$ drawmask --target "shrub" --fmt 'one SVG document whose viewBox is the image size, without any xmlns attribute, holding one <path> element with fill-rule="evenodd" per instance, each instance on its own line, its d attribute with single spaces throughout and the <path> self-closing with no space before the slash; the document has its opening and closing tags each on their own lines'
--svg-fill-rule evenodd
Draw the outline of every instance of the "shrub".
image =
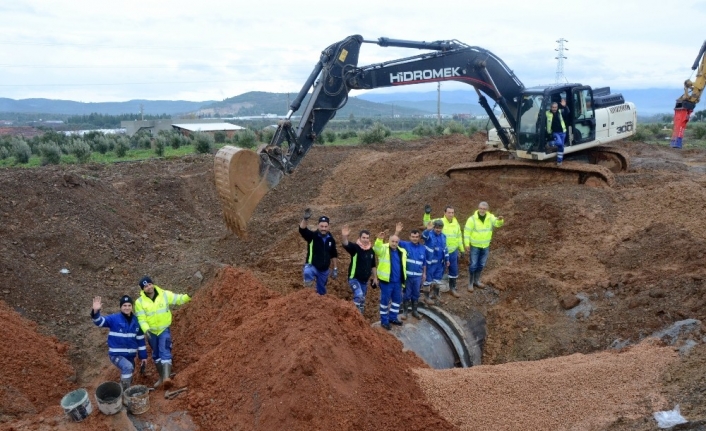
<svg viewBox="0 0 706 431">
<path fill-rule="evenodd" d="M 126 137 L 122 137 L 117 140 L 117 141 L 115 145 L 115 152 L 117 157 L 121 158 L 126 156 L 129 149 L 129 141 Z"/>
<path fill-rule="evenodd" d="M 272 140 L 274 136 L 275 132 L 276 131 L 270 128 L 266 128 L 268 129 L 263 129 L 260 136 L 261 136 L 261 141 L 269 144 Z"/>
<path fill-rule="evenodd" d="M 412 131 L 413 134 L 419 136 L 431 136 L 434 134 L 434 130 L 430 127 L 423 124 L 418 124 Z"/>
<path fill-rule="evenodd" d="M 256 140 L 256 136 L 254 132 L 248 129 L 238 133 L 237 136 L 238 136 L 237 141 L 239 147 L 246 148 L 254 148 Z"/>
<path fill-rule="evenodd" d="M 7 147 L 2 146 L 1 148 L 0 146 L 0 160 L 4 160 L 8 158 L 10 156 L 10 152 Z"/>
<path fill-rule="evenodd" d="M 385 138 L 391 135 L 390 129 L 378 122 L 377 122 L 368 130 L 360 133 L 359 136 L 361 143 L 365 144 L 380 143 L 384 142 Z"/>
<path fill-rule="evenodd" d="M 55 142 L 49 141 L 39 146 L 40 156 L 41 154 L 41 165 L 55 164 L 59 164 L 61 159 L 61 149 Z"/>
<path fill-rule="evenodd" d="M 214 134 L 214 142 L 217 143 L 225 143 L 227 136 L 226 132 L 222 131 L 216 131 Z"/>
<path fill-rule="evenodd" d="M 152 142 L 152 141 L 151 137 L 147 136 L 143 136 L 139 138 L 138 143 L 138 147 L 140 148 L 147 149 L 151 148 Z"/>
<path fill-rule="evenodd" d="M 195 149 L 197 153 L 204 154 L 210 153 L 214 142 L 213 138 L 211 135 L 203 133 L 197 133 L 195 137 Z"/>
<path fill-rule="evenodd" d="M 153 140 L 153 148 L 156 155 L 163 158 L 166 145 L 166 138 L 162 136 L 159 136 Z"/>
<path fill-rule="evenodd" d="M 89 145 L 85 141 L 81 140 L 74 140 L 68 147 L 70 154 L 74 155 L 79 163 L 85 163 L 90 159 L 91 155 L 91 149 Z"/>
<path fill-rule="evenodd" d="M 106 154 L 109 148 L 109 146 L 107 140 L 104 136 L 96 136 L 93 140 L 93 149 L 101 154 Z"/>
<path fill-rule="evenodd" d="M 323 135 L 325 142 L 327 142 L 331 143 L 335 142 L 337 138 L 337 134 L 333 131 L 329 130 L 325 131 L 324 131 Z"/>
<path fill-rule="evenodd" d="M 474 125 L 470 125 L 467 129 L 467 134 L 470 138 L 471 137 L 479 131 L 478 127 Z"/>
<path fill-rule="evenodd" d="M 340 133 L 340 138 L 343 139 L 353 138 L 357 137 L 357 132 L 353 130 L 346 130 Z"/>
<path fill-rule="evenodd" d="M 19 139 L 14 139 L 12 143 L 12 152 L 16 163 L 20 164 L 24 164 L 28 163 L 32 153 L 30 146 L 23 140 Z"/>
<path fill-rule="evenodd" d="M 461 124 L 454 121 L 450 121 L 444 129 L 443 133 L 444 135 L 459 134 L 464 134 L 465 131 L 463 126 Z"/>
<path fill-rule="evenodd" d="M 169 135 L 169 140 L 170 144 L 173 149 L 177 149 L 181 147 L 183 145 L 188 145 L 187 138 L 183 135 L 179 133 L 175 133 L 170 136 Z"/>
<path fill-rule="evenodd" d="M 638 125 L 636 128 L 635 134 L 630 137 L 629 140 L 632 141 L 639 141 L 643 142 L 649 139 L 651 136 L 649 129 L 647 129 Z"/>
<path fill-rule="evenodd" d="M 699 139 L 700 140 L 706 138 L 706 126 L 700 125 L 699 125 L 692 127 L 692 128 L 691 132 L 695 139 Z"/>
</svg>

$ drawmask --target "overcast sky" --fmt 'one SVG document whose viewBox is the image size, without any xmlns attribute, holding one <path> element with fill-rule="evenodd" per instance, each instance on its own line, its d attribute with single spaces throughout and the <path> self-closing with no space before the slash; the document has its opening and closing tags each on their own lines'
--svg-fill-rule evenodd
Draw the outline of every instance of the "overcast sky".
<svg viewBox="0 0 706 431">
<path fill-rule="evenodd" d="M 556 75 L 557 38 L 568 39 L 564 73 L 567 79 L 596 87 L 608 85 L 618 90 L 648 88 L 681 88 L 683 81 L 692 75 L 691 66 L 705 37 L 706 0 L 665 1 L 661 0 L 626 1 L 622 0 L 504 0 L 489 1 L 357 0 L 352 2 L 299 0 L 285 1 L 252 0 L 245 2 L 209 0 L 193 1 L 124 0 L 117 2 L 74 0 L 14 0 L 0 2 L 0 96 L 14 99 L 37 98 L 63 99 L 87 102 L 124 101 L 133 99 L 206 101 L 226 99 L 249 91 L 298 92 L 325 47 L 355 33 L 372 40 L 382 37 L 423 41 L 454 39 L 490 50 L 504 60 L 526 86 L 553 83 Z M 420 51 L 363 45 L 359 65 L 406 57 Z M 431 91 L 435 84 L 405 86 L 397 91 Z M 471 88 L 463 84 L 443 83 L 443 89 Z"/>
</svg>

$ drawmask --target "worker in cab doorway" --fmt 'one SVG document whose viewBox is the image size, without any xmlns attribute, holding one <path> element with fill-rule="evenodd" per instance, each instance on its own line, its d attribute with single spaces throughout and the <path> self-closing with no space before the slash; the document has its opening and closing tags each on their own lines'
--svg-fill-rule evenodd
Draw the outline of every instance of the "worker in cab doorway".
<svg viewBox="0 0 706 431">
<path fill-rule="evenodd" d="M 556 162 L 558 166 L 562 166 L 567 129 L 566 127 L 565 118 L 568 118 L 568 110 L 565 99 L 561 99 L 561 110 L 558 102 L 552 102 L 550 109 L 546 114 L 547 120 L 547 131 L 551 136 L 551 140 L 548 144 L 555 147 L 557 151 Z"/>
</svg>

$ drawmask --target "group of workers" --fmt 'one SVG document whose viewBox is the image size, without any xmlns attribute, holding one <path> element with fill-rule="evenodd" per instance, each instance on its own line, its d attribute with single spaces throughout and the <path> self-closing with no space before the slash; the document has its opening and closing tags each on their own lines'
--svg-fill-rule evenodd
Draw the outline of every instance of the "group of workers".
<svg viewBox="0 0 706 431">
<path fill-rule="evenodd" d="M 427 305 L 439 305 L 442 291 L 446 286 L 443 275 L 448 274 L 448 287 L 452 296 L 458 298 L 459 259 L 465 251 L 469 256 L 469 281 L 468 290 L 472 292 L 475 287 L 486 288 L 481 281 L 481 274 L 486 264 L 493 230 L 504 225 L 504 217 L 491 214 L 487 202 L 480 202 L 477 210 L 467 220 L 462 230 L 452 206 L 446 206 L 443 217 L 432 219 L 432 207 L 426 204 L 423 219 L 426 230 L 412 229 L 408 241 L 399 240 L 404 225 L 397 222 L 395 232 L 385 244 L 386 231 L 378 233 L 372 245 L 370 230 L 360 230 L 356 243 L 349 242 L 350 228 L 345 224 L 341 231 L 343 248 L 352 256 L 348 272 L 348 283 L 351 289 L 355 306 L 364 314 L 368 287 L 380 289 L 379 313 L 381 326 L 389 331 L 392 325 L 402 325 L 401 319 L 405 319 L 410 308 L 413 317 L 419 318 L 418 307 L 420 299 Z M 306 260 L 303 269 L 303 280 L 306 287 L 315 286 L 317 293 L 325 295 L 329 275 L 335 280 L 338 276 L 338 258 L 336 242 L 329 230 L 330 219 L 325 216 L 319 217 L 316 230 L 308 229 L 308 222 L 313 213 L 307 207 L 299 225 L 299 233 L 307 243 Z"/>
<path fill-rule="evenodd" d="M 146 344 L 148 343 L 152 352 L 152 357 L 158 372 L 159 378 L 153 386 L 155 389 L 163 385 L 165 389 L 171 388 L 172 353 L 172 339 L 170 329 L 172 319 L 171 306 L 188 303 L 191 298 L 186 294 L 177 294 L 155 285 L 149 276 L 145 276 L 139 281 L 140 293 L 135 301 L 128 295 L 122 296 L 119 301 L 120 312 L 105 316 L 101 316 L 102 300 L 100 296 L 94 297 L 91 313 L 91 318 L 96 326 L 109 328 L 107 342 L 110 361 L 120 370 L 120 383 L 124 391 L 131 386 L 135 369 L 135 357 L 139 356 L 142 373 L 147 361 L 147 353 Z"/>
</svg>

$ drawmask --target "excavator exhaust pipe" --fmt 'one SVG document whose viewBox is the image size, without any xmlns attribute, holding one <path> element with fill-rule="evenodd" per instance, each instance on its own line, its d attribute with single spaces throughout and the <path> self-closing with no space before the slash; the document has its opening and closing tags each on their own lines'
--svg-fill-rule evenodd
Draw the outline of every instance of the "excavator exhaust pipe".
<svg viewBox="0 0 706 431">
<path fill-rule="evenodd" d="M 232 146 L 224 146 L 218 151 L 214 160 L 214 170 L 216 186 L 223 210 L 223 214 L 226 225 L 230 231 L 242 238 L 246 237 L 247 224 L 261 199 L 273 188 L 277 185 L 283 175 L 282 171 L 274 168 L 270 163 L 266 154 Z"/>
</svg>

